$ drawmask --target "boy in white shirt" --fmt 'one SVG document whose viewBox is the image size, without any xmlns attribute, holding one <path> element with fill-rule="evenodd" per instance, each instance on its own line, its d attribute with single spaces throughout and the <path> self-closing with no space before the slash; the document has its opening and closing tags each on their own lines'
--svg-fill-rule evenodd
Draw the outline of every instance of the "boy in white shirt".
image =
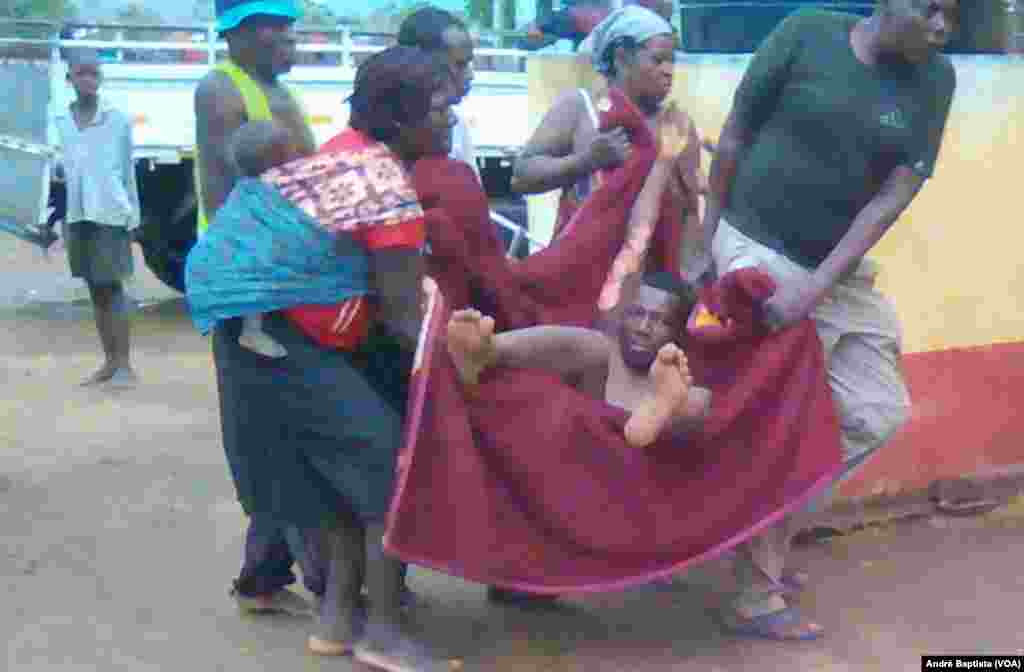
<svg viewBox="0 0 1024 672">
<path fill-rule="evenodd" d="M 98 92 L 103 79 L 98 55 L 92 50 L 75 49 L 68 52 L 68 79 L 75 91 L 76 99 L 56 121 L 64 158 L 63 167 L 67 196 L 64 236 L 71 274 L 87 283 L 95 313 L 95 319 L 105 357 L 104 365 L 84 381 L 83 385 L 100 384 L 130 385 L 138 381 L 130 361 L 130 307 L 124 295 L 123 280 L 133 272 L 132 231 L 140 224 L 140 210 L 132 152 L 133 148 L 131 120 L 121 112 L 101 102 Z"/>
</svg>

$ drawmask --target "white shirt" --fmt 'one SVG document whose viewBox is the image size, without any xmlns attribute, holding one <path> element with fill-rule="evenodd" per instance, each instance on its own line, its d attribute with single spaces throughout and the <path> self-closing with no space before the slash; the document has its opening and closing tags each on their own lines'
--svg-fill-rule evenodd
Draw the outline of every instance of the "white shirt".
<svg viewBox="0 0 1024 672">
<path fill-rule="evenodd" d="M 453 159 L 466 162 L 475 172 L 479 180 L 479 169 L 476 162 L 476 157 L 475 148 L 472 142 L 468 125 L 466 123 L 463 116 L 459 111 L 455 111 L 456 117 L 456 124 L 452 130 L 452 147 L 449 156 Z"/>
<path fill-rule="evenodd" d="M 133 160 L 132 124 L 128 117 L 114 108 L 104 105 L 102 100 L 95 119 L 83 129 L 78 128 L 70 107 L 57 117 L 56 124 L 63 153 L 63 163 L 67 194 L 67 210 L 65 220 L 69 223 L 80 221 L 89 221 L 105 225 L 134 229 L 140 224 L 140 207 Z"/>
</svg>

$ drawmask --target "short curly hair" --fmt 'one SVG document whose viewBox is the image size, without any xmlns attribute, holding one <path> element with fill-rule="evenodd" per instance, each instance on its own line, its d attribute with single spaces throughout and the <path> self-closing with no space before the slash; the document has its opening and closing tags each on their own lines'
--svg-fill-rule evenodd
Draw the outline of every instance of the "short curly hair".
<svg viewBox="0 0 1024 672">
<path fill-rule="evenodd" d="M 683 316 L 688 313 L 697 302 L 697 294 L 693 286 L 680 275 L 669 271 L 648 271 L 642 277 L 642 284 L 665 292 L 676 297 L 680 302 L 680 311 Z"/>
<path fill-rule="evenodd" d="M 356 75 L 353 92 L 349 100 L 351 107 L 349 126 L 381 142 L 389 142 L 397 137 L 400 126 L 420 123 L 429 115 L 432 95 L 447 84 L 451 76 L 447 64 L 441 59 L 419 48 L 395 46 L 373 55 L 360 66 Z"/>
<path fill-rule="evenodd" d="M 448 47 L 443 34 L 450 29 L 455 29 L 468 32 L 466 24 L 453 14 L 435 7 L 428 6 L 414 12 L 404 19 L 397 34 L 397 43 L 402 46 L 414 47 L 433 52 L 441 51 Z"/>
</svg>

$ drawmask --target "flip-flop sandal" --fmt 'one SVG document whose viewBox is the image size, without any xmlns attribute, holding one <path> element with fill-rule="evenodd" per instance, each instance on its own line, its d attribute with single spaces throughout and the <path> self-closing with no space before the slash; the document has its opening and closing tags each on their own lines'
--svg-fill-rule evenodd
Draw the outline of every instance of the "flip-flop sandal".
<svg viewBox="0 0 1024 672">
<path fill-rule="evenodd" d="M 999 506 L 999 501 L 987 498 L 981 498 L 977 499 L 959 499 L 955 500 L 939 499 L 934 502 L 935 509 L 942 514 L 953 516 L 966 516 L 977 515 L 991 512 Z"/>
<path fill-rule="evenodd" d="M 766 639 L 776 641 L 811 641 L 819 639 L 824 635 L 824 631 L 806 631 L 794 637 L 779 631 L 781 627 L 804 622 L 796 607 L 789 606 L 780 610 L 745 619 L 739 623 L 732 623 L 722 618 L 721 625 L 726 632 L 735 636 Z"/>
</svg>

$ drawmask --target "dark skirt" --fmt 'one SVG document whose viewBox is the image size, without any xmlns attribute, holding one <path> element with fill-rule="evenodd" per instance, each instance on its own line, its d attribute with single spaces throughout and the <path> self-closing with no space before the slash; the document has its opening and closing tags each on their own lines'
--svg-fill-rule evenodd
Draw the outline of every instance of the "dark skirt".
<svg viewBox="0 0 1024 672">
<path fill-rule="evenodd" d="M 224 321 L 214 330 L 213 349 L 217 373 L 224 447 L 240 501 L 246 513 L 272 517 L 281 523 L 307 528 L 329 523 L 343 509 L 367 521 L 381 520 L 388 511 L 392 490 L 413 356 L 379 327 L 359 350 L 352 352 L 321 348 L 306 337 L 282 316 L 275 313 L 264 318 L 264 330 L 288 350 L 287 358 L 270 359 L 237 345 L 241 320 Z"/>
</svg>

